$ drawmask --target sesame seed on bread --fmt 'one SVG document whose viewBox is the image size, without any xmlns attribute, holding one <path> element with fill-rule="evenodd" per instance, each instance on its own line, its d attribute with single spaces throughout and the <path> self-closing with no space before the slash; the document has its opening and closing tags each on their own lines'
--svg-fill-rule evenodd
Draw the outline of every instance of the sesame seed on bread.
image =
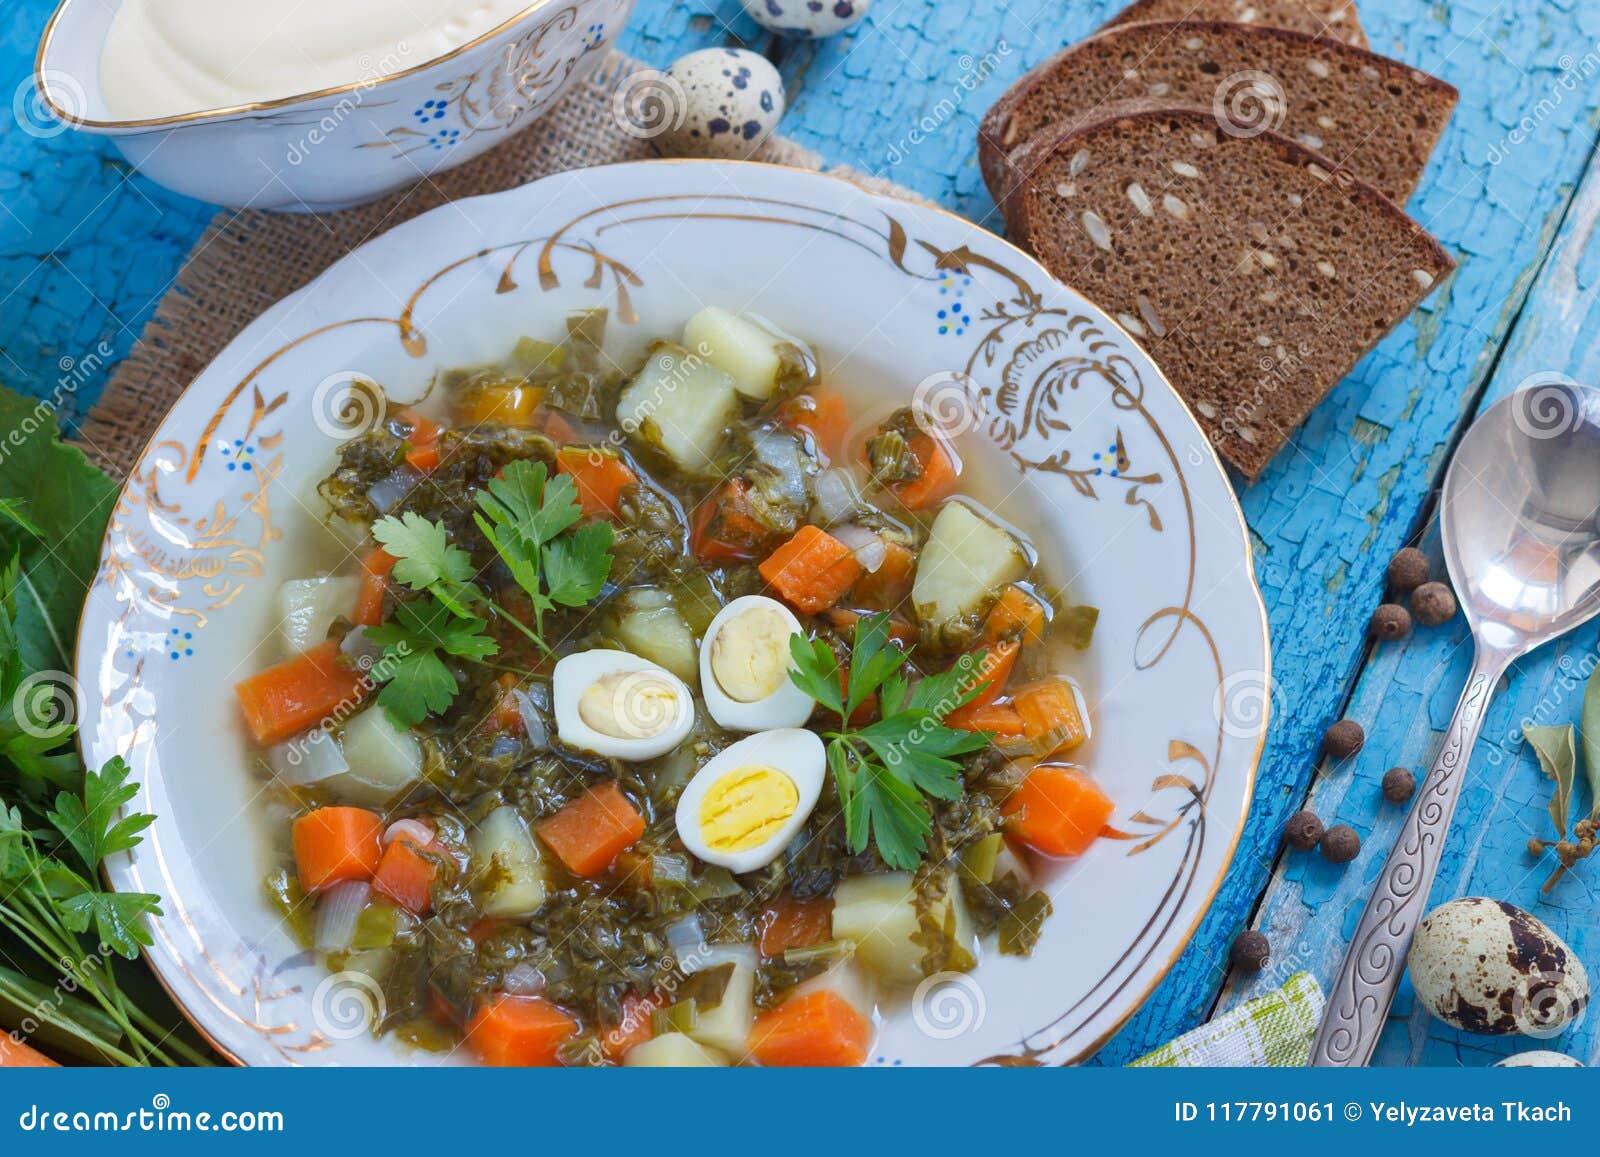
<svg viewBox="0 0 1600 1157">
<path fill-rule="evenodd" d="M 1456 89 L 1407 65 L 1339 42 L 1267 26 L 1203 21 L 1134 23 L 1109 27 L 1036 67 L 1013 86 L 986 114 L 979 131 L 979 159 L 984 178 L 998 202 L 1017 178 L 1014 154 L 1033 137 L 1122 101 L 1141 100 L 1213 110 L 1218 120 L 1245 134 L 1268 127 L 1327 157 L 1401 204 L 1411 194 L 1457 101 Z"/>
<path fill-rule="evenodd" d="M 1327 158 L 1271 130 L 1247 136 L 1224 132 L 1209 108 L 1177 108 L 1134 102 L 1030 140 L 1016 160 L 1027 178 L 1003 203 L 1009 231 L 1054 274 L 1109 313 L 1140 342 L 1188 404 L 1222 456 L 1253 480 L 1326 393 L 1455 266 L 1449 255 L 1393 202 Z"/>
</svg>

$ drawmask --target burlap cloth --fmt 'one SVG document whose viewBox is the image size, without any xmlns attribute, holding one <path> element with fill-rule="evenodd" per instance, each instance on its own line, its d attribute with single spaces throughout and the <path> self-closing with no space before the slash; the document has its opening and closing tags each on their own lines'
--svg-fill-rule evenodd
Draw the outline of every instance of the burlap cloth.
<svg viewBox="0 0 1600 1157">
<path fill-rule="evenodd" d="M 369 206 L 333 214 L 287 214 L 223 211 L 212 220 L 127 358 L 121 363 L 78 431 L 78 440 L 93 460 L 115 478 L 124 478 L 178 396 L 209 362 L 258 315 L 360 245 L 404 221 L 454 199 L 508 189 L 552 173 L 593 165 L 648 158 L 657 155 L 650 142 L 627 134 L 614 114 L 612 97 L 627 76 L 643 66 L 614 52 L 550 113 L 523 132 L 469 164 L 430 179 Z M 754 159 L 822 170 L 819 155 L 777 135 L 768 141 Z M 827 170 L 880 192 L 921 200 L 900 187 L 837 167 Z"/>
</svg>

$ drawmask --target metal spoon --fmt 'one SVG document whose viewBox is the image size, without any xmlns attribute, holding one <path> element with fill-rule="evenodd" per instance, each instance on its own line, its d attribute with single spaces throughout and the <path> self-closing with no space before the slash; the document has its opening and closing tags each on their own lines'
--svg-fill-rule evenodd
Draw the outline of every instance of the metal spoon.
<svg viewBox="0 0 1600 1157">
<path fill-rule="evenodd" d="M 1370 1060 L 1389 1010 L 1415 929 L 1423 917 L 1470 755 L 1497 682 L 1513 660 L 1593 619 L 1600 605 L 1600 391 L 1549 376 L 1493 404 L 1467 431 L 1446 474 L 1440 512 L 1444 558 L 1476 644 L 1472 671 L 1436 759 L 1378 879 L 1328 999 L 1327 1011 L 1312 1049 L 1311 1064 L 1323 1066 L 1363 1066 Z"/>
</svg>

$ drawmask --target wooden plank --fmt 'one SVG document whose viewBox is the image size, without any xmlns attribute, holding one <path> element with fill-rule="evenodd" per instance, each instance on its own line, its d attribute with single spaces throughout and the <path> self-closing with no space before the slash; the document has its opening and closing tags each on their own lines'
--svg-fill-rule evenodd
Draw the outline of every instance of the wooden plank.
<svg viewBox="0 0 1600 1157">
<path fill-rule="evenodd" d="M 1404 809 L 1382 803 L 1378 785 L 1386 768 L 1405 765 L 1423 773 L 1439 746 L 1469 666 L 1471 646 L 1463 620 L 1436 631 L 1420 631 L 1402 644 L 1379 647 L 1356 686 L 1348 712 L 1368 729 L 1368 747 L 1348 766 L 1330 770 L 1314 785 L 1310 804 L 1328 823 L 1347 822 L 1363 834 L 1363 855 L 1343 871 L 1297 853 L 1279 863 L 1257 921 L 1275 945 L 1270 971 L 1253 982 L 1229 984 L 1225 1004 L 1249 997 L 1298 967 L 1310 968 L 1326 985 L 1336 973 L 1347 941 L 1401 823 Z M 1552 870 L 1552 856 L 1537 861 L 1523 849 L 1531 837 L 1550 839 L 1553 830 L 1545 810 L 1551 789 L 1521 737 L 1522 724 L 1576 722 L 1586 678 L 1597 662 L 1595 627 L 1591 625 L 1517 663 L 1492 706 L 1470 768 L 1451 838 L 1430 900 L 1433 905 L 1461 895 L 1483 895 L 1515 903 L 1533 912 L 1559 933 L 1592 970 L 1600 963 L 1600 898 L 1593 864 L 1582 864 L 1547 895 L 1540 888 Z M 1504 396 L 1536 374 L 1556 371 L 1588 384 L 1600 384 L 1600 248 L 1594 235 L 1600 218 L 1600 166 L 1593 160 L 1477 410 Z M 1392 1064 L 1481 1064 L 1542 1044 L 1523 1038 L 1498 1039 L 1457 1032 L 1431 1017 L 1414 1000 L 1407 983 L 1399 997 L 1374 1062 Z M 1600 1059 L 1600 1028 L 1590 1020 L 1549 1045 L 1592 1063 Z M 1439 568 L 1438 519 L 1429 519 L 1423 545 Z M 1376 602 L 1377 589 L 1367 587 L 1368 603 Z"/>
</svg>

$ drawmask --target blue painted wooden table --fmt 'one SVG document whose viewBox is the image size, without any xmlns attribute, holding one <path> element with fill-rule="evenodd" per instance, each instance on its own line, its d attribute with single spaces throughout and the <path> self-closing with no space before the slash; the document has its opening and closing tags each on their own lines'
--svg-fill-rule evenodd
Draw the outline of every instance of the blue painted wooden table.
<svg viewBox="0 0 1600 1157">
<path fill-rule="evenodd" d="M 1460 270 L 1330 396 L 1260 482 L 1243 494 L 1276 651 L 1275 715 L 1254 809 L 1231 873 L 1191 947 L 1153 998 L 1096 1060 L 1117 1065 L 1303 967 L 1329 982 L 1402 815 L 1381 801 L 1377 783 L 1391 765 L 1425 769 L 1439 743 L 1470 658 L 1460 623 L 1375 648 L 1364 637 L 1389 555 L 1414 541 L 1438 557 L 1430 502 L 1453 443 L 1476 412 L 1535 371 L 1559 371 L 1600 383 L 1600 245 L 1591 244 L 1600 214 L 1600 169 L 1591 164 L 1600 124 L 1600 4 L 1577 0 L 1362 0 L 1361 14 L 1375 47 L 1454 82 L 1463 100 L 1409 210 L 1456 255 Z M 1118 1 L 883 0 L 854 32 L 828 43 L 771 43 L 732 0 L 643 0 L 621 48 L 658 66 L 695 47 L 740 42 L 767 49 L 781 66 L 792 95 L 784 132 L 833 161 L 887 177 L 993 227 L 994 213 L 973 161 L 976 122 L 993 98 L 1034 62 L 1084 35 L 1120 5 Z M 136 178 L 111 151 L 37 121 L 26 101 L 33 49 L 54 0 L 7 0 L 0 8 L 0 90 L 16 116 L 0 115 L 0 381 L 42 396 L 57 395 L 68 420 L 86 411 L 164 292 L 212 212 Z M 1586 865 L 1541 896 L 1549 864 L 1534 864 L 1523 847 L 1541 828 L 1549 788 L 1518 739 L 1520 722 L 1574 719 L 1584 675 L 1597 661 L 1593 629 L 1518 665 L 1490 715 L 1433 900 L 1479 892 L 1527 906 L 1555 927 L 1600 977 L 1595 865 Z M 1467 1036 L 1429 1019 L 1403 991 L 1377 1057 L 1381 1063 L 1484 1064 L 1527 1043 Z M 1278 852 L 1283 819 L 1304 805 L 1360 831 L 1363 855 L 1344 868 Z M 1237 932 L 1253 923 L 1271 936 L 1275 958 L 1264 975 L 1241 983 L 1220 964 Z M 1347 713 L 1363 722 L 1370 739 L 1357 759 L 1320 767 L 1316 751 L 1325 725 Z M 1589 1023 L 1563 1037 L 1559 1047 L 1593 1061 L 1598 1034 Z"/>
</svg>

